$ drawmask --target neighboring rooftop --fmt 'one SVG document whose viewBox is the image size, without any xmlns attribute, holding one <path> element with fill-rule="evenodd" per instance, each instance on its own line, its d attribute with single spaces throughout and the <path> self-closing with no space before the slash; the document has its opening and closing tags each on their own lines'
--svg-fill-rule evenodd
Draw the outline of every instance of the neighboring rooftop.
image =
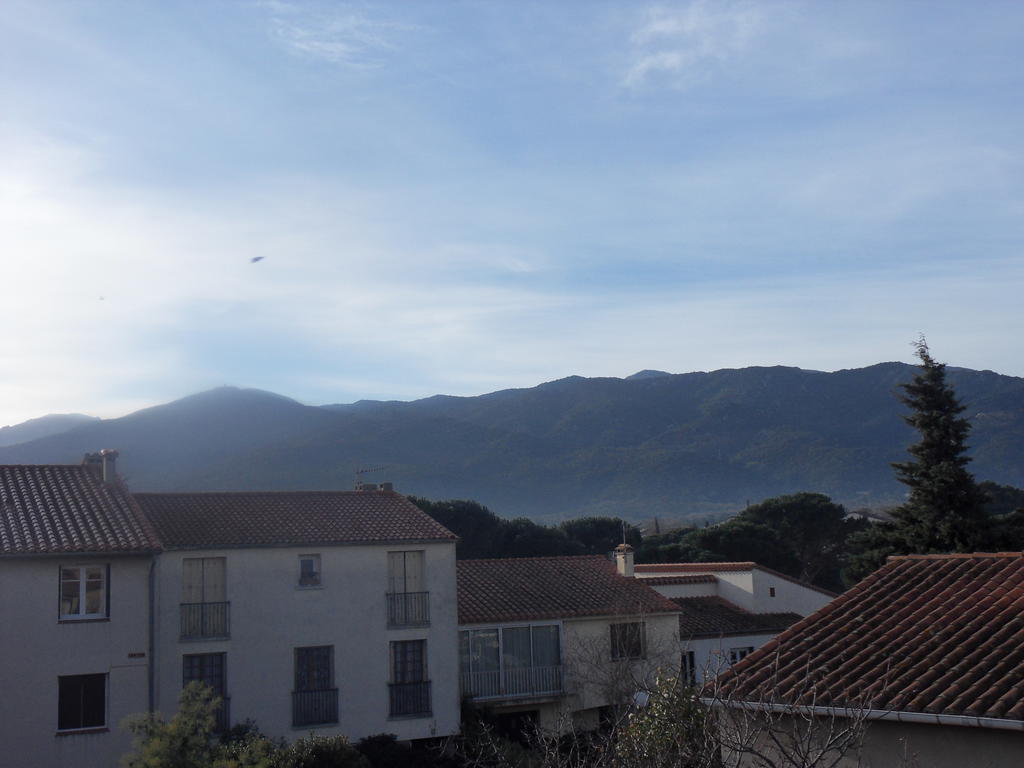
<svg viewBox="0 0 1024 768">
<path fill-rule="evenodd" d="M 1024 553 L 906 556 L 894 558 L 852 589 L 766 644 L 720 678 L 724 690 L 734 699 L 805 705 L 865 708 L 874 710 L 1024 721 Z"/>
<path fill-rule="evenodd" d="M 680 608 L 680 636 L 682 640 L 693 638 L 732 635 L 779 633 L 802 619 L 798 613 L 751 613 L 720 597 L 714 596 L 699 596 L 697 597 L 669 598 Z"/>
<path fill-rule="evenodd" d="M 165 549 L 227 548 L 371 543 L 377 542 L 450 541 L 457 537 L 400 494 L 390 491 L 283 491 L 275 492 L 144 493 L 135 494 L 136 501 L 153 524 Z"/>
<path fill-rule="evenodd" d="M 639 580 L 620 576 L 612 562 L 599 556 L 528 557 L 505 559 L 462 560 L 457 562 L 459 622 L 463 624 L 655 613 L 675 613 L 680 609 Z"/>
<path fill-rule="evenodd" d="M 0 465 L 0 555 L 19 555 L 73 553 L 144 553 L 159 550 L 159 543 L 129 494 L 118 482 L 106 483 L 89 467 L 82 465 Z"/>
<path fill-rule="evenodd" d="M 637 564 L 634 571 L 638 578 L 649 579 L 671 574 L 688 574 L 740 572 L 749 571 L 756 569 L 790 582 L 832 597 L 837 596 L 834 592 L 751 561 L 742 562 L 717 562 Z"/>
<path fill-rule="evenodd" d="M 665 576 L 656 576 L 642 577 L 643 583 L 648 586 L 667 585 L 694 584 L 704 583 L 715 584 L 718 582 L 718 578 L 712 574 L 693 574 L 691 575 Z"/>
</svg>

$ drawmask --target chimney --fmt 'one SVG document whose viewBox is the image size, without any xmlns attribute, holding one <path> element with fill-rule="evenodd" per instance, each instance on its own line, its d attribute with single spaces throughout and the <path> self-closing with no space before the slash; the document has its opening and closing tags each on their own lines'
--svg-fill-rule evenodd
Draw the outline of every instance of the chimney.
<svg viewBox="0 0 1024 768">
<path fill-rule="evenodd" d="M 614 560 L 618 574 L 628 578 L 634 578 L 634 553 L 633 548 L 629 545 L 624 543 L 617 546 L 613 552 Z"/>
<path fill-rule="evenodd" d="M 119 454 L 117 450 L 104 449 L 99 452 L 102 468 L 102 479 L 104 482 L 111 483 L 115 482 L 117 478 L 116 467 L 116 460 Z"/>
<path fill-rule="evenodd" d="M 93 474 L 96 479 L 103 480 L 103 458 L 99 452 L 94 453 L 86 453 L 83 458 L 81 465 L 87 468 Z"/>
<path fill-rule="evenodd" d="M 390 482 L 384 482 L 380 483 L 357 483 L 354 490 L 361 491 L 372 491 L 370 492 L 384 491 L 388 492 L 393 491 L 393 484 Z"/>
</svg>

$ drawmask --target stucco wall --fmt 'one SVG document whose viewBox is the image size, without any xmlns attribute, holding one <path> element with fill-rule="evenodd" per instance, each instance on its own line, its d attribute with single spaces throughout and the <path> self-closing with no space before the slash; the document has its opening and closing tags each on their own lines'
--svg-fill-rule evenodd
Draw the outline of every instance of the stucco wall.
<svg viewBox="0 0 1024 768">
<path fill-rule="evenodd" d="M 755 612 L 794 612 L 806 617 L 834 599 L 826 594 L 779 577 L 771 573 L 754 568 L 753 575 L 753 603 Z M 771 596 L 771 588 L 775 588 L 775 597 Z"/>
<path fill-rule="evenodd" d="M 294 648 L 327 645 L 334 646 L 335 684 L 339 690 L 339 723 L 335 726 L 316 726 L 317 733 L 341 733 L 354 740 L 384 731 L 404 740 L 456 733 L 459 722 L 457 619 L 454 543 L 418 544 L 216 550 L 164 553 L 159 563 L 157 703 L 161 711 L 172 712 L 182 685 L 182 655 L 226 652 L 227 685 L 232 723 L 251 717 L 267 735 L 294 740 L 312 729 L 292 727 L 291 694 L 294 687 Z M 230 640 L 179 641 L 182 561 L 186 557 L 226 557 L 226 596 L 230 604 Z M 403 719 L 389 719 L 389 641 L 427 639 L 428 673 L 432 683 L 432 716 Z M 430 627 L 387 629 L 386 608 L 388 551 L 424 550 L 426 589 L 430 594 Z M 298 555 L 315 553 L 321 556 L 322 588 L 298 587 Z"/>
<path fill-rule="evenodd" d="M 73 766 L 104 768 L 117 765 L 121 755 L 131 750 L 131 737 L 118 726 L 130 715 L 148 710 L 148 590 L 150 558 L 139 557 L 110 558 L 33 558 L 0 560 L 0 692 L 0 764 L 43 768 Z M 57 735 L 59 675 L 108 674 L 106 732 Z M 79 622 L 58 620 L 59 568 L 63 565 L 109 564 L 109 617 L 105 620 Z"/>
<path fill-rule="evenodd" d="M 706 596 L 713 596 L 718 594 L 718 586 L 716 582 L 704 583 L 664 584 L 648 585 L 660 594 L 668 598 L 684 598 Z"/>
<path fill-rule="evenodd" d="M 681 638 L 682 651 L 692 651 L 694 656 L 696 680 L 698 684 L 726 670 L 730 665 L 730 649 L 750 647 L 756 650 L 773 638 L 775 633 L 705 638 Z"/>
<path fill-rule="evenodd" d="M 563 632 L 565 646 L 563 650 L 569 706 L 575 711 L 591 709 L 616 703 L 653 683 L 658 671 L 663 670 L 672 675 L 678 674 L 680 657 L 677 614 L 653 615 L 642 616 L 627 616 L 565 620 Z M 610 624 L 643 620 L 646 632 L 646 657 L 638 660 L 611 660 Z"/>
</svg>

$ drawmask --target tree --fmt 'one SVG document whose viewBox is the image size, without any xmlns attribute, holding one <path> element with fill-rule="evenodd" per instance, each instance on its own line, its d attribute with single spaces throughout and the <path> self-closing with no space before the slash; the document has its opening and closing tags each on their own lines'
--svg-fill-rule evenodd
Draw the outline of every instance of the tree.
<svg viewBox="0 0 1024 768">
<path fill-rule="evenodd" d="M 824 494 L 804 492 L 767 499 L 742 511 L 735 519 L 771 528 L 793 553 L 799 565 L 798 572 L 791 574 L 803 580 L 831 589 L 842 589 L 840 573 L 844 563 L 848 537 L 865 526 L 862 521 L 847 518 L 845 509 Z"/>
<path fill-rule="evenodd" d="M 211 687 L 199 682 L 191 682 L 183 688 L 178 701 L 178 710 L 170 720 L 165 722 L 158 714 L 152 713 L 135 717 L 127 722 L 127 727 L 137 738 L 137 752 L 125 757 L 123 761 L 125 768 L 208 768 L 214 763 L 215 749 L 212 736 L 216 721 L 216 711 L 221 702 Z"/>
<path fill-rule="evenodd" d="M 892 521 L 876 525 L 860 537 L 861 552 L 855 565 L 854 572 L 864 576 L 878 567 L 889 554 L 968 552 L 984 548 L 990 537 L 990 521 L 984 505 L 988 499 L 967 469 L 970 457 L 966 455 L 970 422 L 961 416 L 965 409 L 946 379 L 945 365 L 934 360 L 923 337 L 914 344 L 920 364 L 919 370 L 910 383 L 902 385 L 903 395 L 899 398 L 911 410 L 904 420 L 918 431 L 920 440 L 908 448 L 911 460 L 893 464 L 897 479 L 909 487 L 908 500 L 893 511 Z"/>
</svg>

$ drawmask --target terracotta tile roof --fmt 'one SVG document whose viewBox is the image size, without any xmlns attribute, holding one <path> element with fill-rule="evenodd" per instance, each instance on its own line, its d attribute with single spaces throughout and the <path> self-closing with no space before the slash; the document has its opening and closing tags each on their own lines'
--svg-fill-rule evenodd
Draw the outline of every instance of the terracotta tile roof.
<svg viewBox="0 0 1024 768">
<path fill-rule="evenodd" d="M 798 613 L 751 613 L 720 597 L 714 596 L 697 596 L 699 597 L 670 598 L 680 609 L 680 635 L 681 639 L 728 635 L 778 633 L 802 619 Z"/>
<path fill-rule="evenodd" d="M 601 556 L 564 556 L 500 559 L 462 560 L 457 563 L 459 623 L 465 624 L 632 614 L 678 612 L 678 607 L 639 580 L 620 576 L 612 562 Z"/>
<path fill-rule="evenodd" d="M 709 583 L 718 583 L 718 578 L 712 574 L 694 574 L 692 575 L 664 576 L 648 577 L 642 577 L 642 583 L 649 586 L 656 585 L 673 585 L 686 584 Z"/>
<path fill-rule="evenodd" d="M 80 465 L 0 465 L 0 555 L 56 554 L 61 553 L 143 553 L 159 550 L 159 544 L 151 528 L 126 490 L 119 484 L 106 484 L 89 469 Z"/>
<path fill-rule="evenodd" d="M 166 549 L 228 548 L 411 541 L 455 540 L 455 535 L 428 516 L 401 494 L 381 491 L 288 491 L 280 492 L 140 493 L 134 497 L 154 526 Z"/>
<path fill-rule="evenodd" d="M 643 574 L 657 573 L 662 574 L 675 573 L 679 574 L 688 573 L 692 574 L 699 573 L 736 572 L 751 571 L 755 568 L 776 577 L 832 597 L 837 597 L 836 593 L 751 561 L 739 562 L 678 563 L 636 564 L 635 571 L 642 578 L 649 578 Z"/>
<path fill-rule="evenodd" d="M 719 679 L 739 699 L 809 705 L 812 699 L 817 706 L 862 707 L 884 711 L 952 715 L 1024 721 L 1024 554 L 1016 553 L 896 557 L 851 590 L 778 636 Z"/>
</svg>

